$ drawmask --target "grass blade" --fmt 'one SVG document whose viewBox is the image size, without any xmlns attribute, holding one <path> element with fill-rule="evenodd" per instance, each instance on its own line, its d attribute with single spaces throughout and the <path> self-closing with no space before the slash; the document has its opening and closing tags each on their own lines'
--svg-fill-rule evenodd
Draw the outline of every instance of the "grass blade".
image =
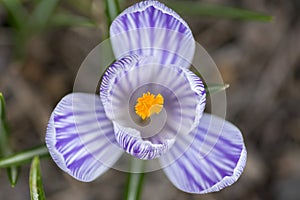
<svg viewBox="0 0 300 200">
<path fill-rule="evenodd" d="M 42 183 L 41 174 L 39 157 L 37 156 L 33 158 L 30 170 L 29 183 L 31 200 L 45 200 L 45 196 Z"/>
<path fill-rule="evenodd" d="M 5 105 L 5 101 L 2 93 L 0 93 L 0 117 L 1 121 L 5 121 L 6 117 Z"/>
<path fill-rule="evenodd" d="M 7 170 L 8 177 L 11 185 L 11 187 L 15 187 L 17 183 L 19 176 L 20 172 L 20 168 L 19 167 L 11 166 L 13 167 L 8 167 Z"/>
<path fill-rule="evenodd" d="M 231 85 L 227 84 L 221 84 L 217 83 L 219 84 L 213 83 L 205 83 L 204 81 L 204 86 L 207 94 L 212 94 L 220 92 L 227 89 Z M 190 68 L 192 72 L 196 75 L 203 81 L 204 79 L 200 73 L 192 66 L 190 67 L 192 68 Z"/>
<path fill-rule="evenodd" d="M 121 12 L 118 0 L 105 0 L 105 4 L 106 6 L 105 11 L 107 18 L 107 23 L 109 29 L 110 25 L 112 22 L 120 13 Z"/>
<path fill-rule="evenodd" d="M 0 168 L 3 168 L 13 166 L 19 166 L 25 163 L 27 163 L 31 161 L 33 157 L 38 156 L 42 158 L 44 157 L 48 157 L 49 155 L 49 153 L 47 147 L 44 145 L 42 145 L 29 150 L 24 151 L 10 156 L 2 159 L 0 159 Z"/>
<path fill-rule="evenodd" d="M 26 11 L 23 7 L 20 1 L 21 0 L 2 0 L 1 2 L 8 13 L 10 22 L 15 29 L 19 31 L 23 29 L 23 26 L 25 25 L 24 21 L 25 23 L 27 17 L 28 16 Z"/>
<path fill-rule="evenodd" d="M 222 18 L 233 19 L 252 21 L 254 21 L 269 22 L 273 20 L 272 16 L 257 12 L 244 9 L 236 8 L 228 6 L 216 5 L 201 3 L 197 3 L 189 1 L 166 1 L 165 3 L 171 8 L 175 10 L 177 12 L 183 15 L 198 16 L 205 16 Z"/>
<path fill-rule="evenodd" d="M 8 138 L 7 140 L 8 132 L 8 127 L 6 121 L 6 116 L 5 101 L 3 96 L 1 92 L 0 95 L 0 156 L 6 156 L 11 153 L 11 151 L 8 147 Z"/>
<path fill-rule="evenodd" d="M 51 16 L 52 16 L 57 5 L 59 1 L 60 0 L 40 0 L 40 1 L 36 6 L 30 18 L 30 25 L 34 30 L 39 31 L 44 30 L 47 25 L 49 21 Z"/>
<path fill-rule="evenodd" d="M 1 92 L 0 95 L 0 156 L 8 156 L 12 154 L 12 150 L 9 145 L 8 138 L 8 129 L 6 121 L 6 116 L 5 101 L 3 96 Z M 10 183 L 12 187 L 15 187 L 16 184 L 18 179 L 20 170 L 15 166 L 11 166 L 7 168 L 7 173 Z"/>
</svg>

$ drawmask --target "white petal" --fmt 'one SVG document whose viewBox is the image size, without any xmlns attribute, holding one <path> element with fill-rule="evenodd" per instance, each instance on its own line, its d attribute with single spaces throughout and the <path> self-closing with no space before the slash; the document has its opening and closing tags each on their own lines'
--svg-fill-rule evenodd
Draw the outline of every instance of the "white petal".
<svg viewBox="0 0 300 200">
<path fill-rule="evenodd" d="M 239 129 L 232 124 L 215 116 L 204 114 L 200 121 L 199 126 L 192 133 L 189 137 L 182 135 L 178 135 L 176 142 L 167 154 L 160 158 L 161 164 L 165 166 L 164 171 L 172 183 L 178 188 L 186 192 L 193 193 L 205 193 L 218 191 L 236 182 L 245 167 L 247 154 L 242 135 Z"/>
<path fill-rule="evenodd" d="M 195 49 L 195 42 L 191 31 L 186 22 L 175 12 L 158 1 L 149 0 L 138 3 L 127 9 L 116 18 L 113 22 L 110 29 L 110 33 L 113 50 L 116 57 L 118 59 L 130 54 L 135 54 L 147 56 L 154 56 L 160 64 L 168 65 L 169 64 L 174 64 L 181 67 L 189 67 L 194 55 Z"/>
<path fill-rule="evenodd" d="M 66 96 L 62 99 L 54 110 L 49 121 L 46 136 L 46 144 L 53 159 L 59 167 L 70 175 L 79 180 L 87 182 L 92 181 L 103 173 L 113 165 L 121 155 L 123 151 L 118 146 L 115 139 L 112 122 L 107 118 L 99 96 L 89 94 L 75 93 Z"/>
<path fill-rule="evenodd" d="M 106 73 L 104 74 L 100 88 L 100 95 L 108 118 L 123 127 L 133 129 L 146 141 L 150 141 L 154 144 L 163 143 L 164 140 L 174 139 L 178 133 L 187 134 L 197 126 L 202 115 L 205 105 L 205 92 L 203 83 L 198 77 L 186 69 L 173 66 L 163 66 L 152 63 L 152 58 L 148 58 L 137 56 L 129 56 L 119 60 L 109 67 Z M 161 94 L 164 100 L 163 110 L 158 114 L 152 115 L 149 121 L 142 121 L 140 117 L 135 113 L 135 106 L 138 98 L 148 92 L 156 95 Z M 125 131 L 117 137 L 126 135 L 132 131 Z M 123 145 L 119 143 L 129 154 L 130 152 Z"/>
</svg>

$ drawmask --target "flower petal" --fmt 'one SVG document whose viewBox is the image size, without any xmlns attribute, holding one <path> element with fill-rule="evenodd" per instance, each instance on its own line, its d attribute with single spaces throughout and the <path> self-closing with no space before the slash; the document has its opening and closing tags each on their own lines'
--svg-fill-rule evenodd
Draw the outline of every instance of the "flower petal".
<svg viewBox="0 0 300 200">
<path fill-rule="evenodd" d="M 197 126 L 202 115 L 205 105 L 205 92 L 203 83 L 198 77 L 186 69 L 173 66 L 163 66 L 152 63 L 152 58 L 136 56 L 130 56 L 121 59 L 110 66 L 104 75 L 102 81 L 100 88 L 100 95 L 108 118 L 117 123 L 122 127 L 118 133 L 117 138 L 118 143 L 129 153 L 140 158 L 147 159 L 152 159 L 157 157 L 150 155 L 136 155 L 131 151 L 127 149 L 127 144 L 123 146 L 123 141 L 130 136 L 134 136 L 138 135 L 138 138 L 154 144 L 165 144 L 164 140 L 174 139 L 175 135 L 180 133 L 187 134 Z M 161 113 L 153 115 L 146 125 L 135 112 L 135 106 L 138 98 L 148 91 L 154 95 L 161 94 L 164 99 L 164 104 Z M 134 143 L 137 139 L 131 139 L 127 142 Z M 128 131 L 127 128 L 133 129 L 137 134 L 132 133 L 132 131 Z M 160 156 L 159 152 L 157 155 Z"/>
<path fill-rule="evenodd" d="M 172 138 L 159 140 L 158 139 L 154 142 L 150 140 L 143 139 L 141 133 L 135 129 L 124 127 L 115 122 L 114 121 L 114 126 L 116 139 L 120 146 L 128 153 L 137 158 L 145 160 L 149 160 L 157 158 L 166 153 L 169 148 L 173 145 L 174 141 Z"/>
<path fill-rule="evenodd" d="M 114 20 L 110 28 L 110 36 L 114 53 L 117 59 L 119 59 L 129 54 L 135 54 L 147 56 L 152 56 L 156 57 L 158 62 L 165 65 L 172 64 L 185 68 L 189 67 L 194 55 L 195 49 L 195 42 L 191 31 L 186 22 L 175 12 L 158 1 L 149 0 L 147 1 L 143 1 L 132 6 L 127 9 Z"/>
<path fill-rule="evenodd" d="M 178 135 L 176 142 L 167 154 L 160 158 L 161 166 L 165 166 L 164 171 L 172 183 L 181 190 L 191 193 L 205 193 L 218 191 L 227 186 L 229 186 L 235 182 L 240 176 L 246 163 L 246 150 L 240 130 L 232 124 L 222 119 L 212 115 L 204 114 L 200 121 L 198 128 L 193 131 L 190 137 Z"/>
<path fill-rule="evenodd" d="M 58 103 L 51 116 L 48 124 L 46 136 L 46 144 L 53 159 L 60 168 L 75 178 L 82 181 L 88 182 L 93 180 L 103 173 L 116 162 L 123 152 L 118 146 L 114 137 L 113 125 L 107 118 L 99 96 L 90 94 L 74 93 L 66 96 Z"/>
</svg>

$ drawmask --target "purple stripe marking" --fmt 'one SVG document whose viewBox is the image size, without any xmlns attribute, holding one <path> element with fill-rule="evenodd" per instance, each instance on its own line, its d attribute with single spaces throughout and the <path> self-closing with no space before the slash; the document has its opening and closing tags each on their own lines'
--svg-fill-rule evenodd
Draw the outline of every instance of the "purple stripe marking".
<svg viewBox="0 0 300 200">
<path fill-rule="evenodd" d="M 224 151 L 224 150 L 220 145 L 214 144 L 213 149 L 217 150 L 218 152 L 222 154 L 227 158 L 235 163 L 237 163 L 240 157 L 241 156 L 239 156 L 242 150 L 242 148 L 240 148 L 240 146 L 230 142 L 228 144 L 225 139 L 220 135 L 221 136 L 217 139 L 220 141 L 222 141 L 226 143 L 227 143 L 227 145 L 231 146 L 232 148 L 240 150 L 238 155 L 234 155 L 227 151 Z M 195 139 L 202 142 L 203 144 L 204 140 L 204 137 L 200 136 L 203 134 L 195 134 Z M 198 131 L 199 130 L 205 131 L 203 133 L 207 132 L 207 130 L 203 128 L 198 127 Z M 206 136 L 205 134 L 202 135 Z M 223 142 L 219 142 L 221 143 Z"/>
<path fill-rule="evenodd" d="M 233 174 L 233 170 L 232 172 L 230 171 L 225 171 L 214 163 L 209 157 L 204 157 L 207 159 L 205 159 L 207 163 L 208 163 L 212 166 L 219 172 L 222 172 L 220 173 L 222 177 L 223 179 L 226 176 L 231 176 Z M 200 148 L 198 149 L 196 148 L 195 141 L 188 147 L 196 153 L 199 152 L 200 154 Z M 187 144 L 190 143 L 186 140 L 187 139 L 183 137 L 179 138 Z M 234 160 L 234 163 L 237 163 L 238 160 Z M 201 147 L 201 145 L 197 145 L 197 147 Z M 228 158 L 226 155 L 229 155 L 227 154 L 223 154 Z M 203 140 L 200 141 L 203 142 Z M 231 157 L 230 160 L 232 160 Z M 239 160 L 239 157 L 238 158 Z"/>
<path fill-rule="evenodd" d="M 86 161 L 91 159 L 95 161 L 98 163 L 100 162 L 97 162 L 99 160 L 95 160 L 95 158 L 91 155 L 95 155 L 99 153 L 104 150 L 104 149 L 110 145 L 110 143 L 105 143 L 105 145 L 104 145 L 97 150 L 91 153 L 89 153 L 86 155 L 78 159 L 73 161 L 73 162 L 68 165 L 67 164 L 67 168 L 73 171 L 73 170 L 77 168 L 81 168 Z"/>
<path fill-rule="evenodd" d="M 180 161 L 180 159 L 179 159 L 177 160 L 176 160 L 174 164 L 179 165 L 180 169 L 182 169 L 184 171 L 185 175 L 186 175 L 185 180 L 187 180 L 187 182 L 191 182 L 191 180 L 194 184 L 195 185 L 201 190 L 205 189 L 200 184 L 200 182 L 199 184 L 195 178 L 194 178 L 193 174 L 191 174 L 188 170 L 187 172 L 186 166 L 183 165 Z M 173 157 L 175 157 L 173 152 L 171 151 L 172 158 Z M 201 171 L 201 169 L 199 169 L 199 173 L 202 174 Z M 194 166 L 192 162 L 193 168 Z M 185 184 L 184 187 L 186 187 Z M 176 172 L 175 174 L 177 174 Z M 182 160 L 182 157 L 181 158 Z"/>
<path fill-rule="evenodd" d="M 215 181 L 211 179 L 204 173 L 203 172 L 197 165 L 192 161 L 197 161 L 197 157 L 195 157 L 195 153 L 190 152 L 189 156 L 187 156 L 187 153 L 186 152 L 190 150 L 189 148 L 185 153 L 184 150 L 183 149 L 178 146 L 180 145 L 174 145 L 174 148 L 178 149 L 179 152 L 184 152 L 182 156 L 175 162 L 179 164 L 181 164 L 180 159 L 184 158 L 183 157 L 191 163 L 195 171 L 195 172 L 199 172 L 200 176 L 204 178 L 203 180 L 205 180 L 210 184 L 208 185 L 212 186 L 218 182 L 219 181 Z M 186 159 L 188 158 L 186 157 L 191 157 L 191 159 Z M 172 153 L 173 157 L 174 157 L 173 151 Z M 182 163 L 181 166 L 183 166 Z M 193 146 L 192 144 L 191 146 Z"/>
</svg>

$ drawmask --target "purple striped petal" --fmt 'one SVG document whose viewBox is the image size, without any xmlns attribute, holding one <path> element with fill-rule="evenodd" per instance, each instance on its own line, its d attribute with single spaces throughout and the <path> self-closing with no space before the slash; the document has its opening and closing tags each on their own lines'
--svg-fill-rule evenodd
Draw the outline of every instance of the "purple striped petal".
<svg viewBox="0 0 300 200">
<path fill-rule="evenodd" d="M 121 127 L 116 132 L 117 140 L 121 147 L 130 154 L 143 159 L 152 159 L 161 156 L 165 151 L 158 152 L 153 156 L 150 151 L 148 155 L 142 154 L 138 155 L 130 149 L 134 143 L 138 145 L 143 143 L 135 143 L 139 139 L 144 140 L 147 144 L 151 143 L 154 145 L 161 144 L 170 148 L 171 142 L 167 140 L 174 140 L 177 134 L 187 134 L 197 127 L 205 106 L 205 92 L 203 83 L 198 77 L 188 70 L 174 66 L 163 66 L 152 63 L 152 58 L 148 58 L 137 56 L 130 56 L 121 59 L 110 66 L 104 75 L 102 81 L 100 88 L 100 94 L 107 117 L 116 123 Z M 135 107 L 137 99 L 147 92 L 157 95 L 160 94 L 164 97 L 164 103 L 163 110 L 160 114 L 151 116 L 149 123 L 143 124 L 140 117 L 135 112 Z M 126 139 L 126 144 L 123 143 Z"/>
<path fill-rule="evenodd" d="M 132 6 L 127 9 L 114 20 L 110 28 L 110 33 L 113 50 L 116 57 L 118 59 L 130 54 L 136 54 L 146 56 L 154 56 L 160 64 L 166 65 L 171 64 L 186 68 L 189 67 L 194 55 L 195 49 L 195 42 L 191 31 L 186 22 L 175 12 L 158 1 L 149 0 L 147 1 L 143 1 Z"/>
<path fill-rule="evenodd" d="M 143 138 L 141 132 L 135 129 L 124 127 L 118 124 L 119 123 L 114 123 L 114 126 L 116 139 L 120 146 L 128 153 L 135 157 L 140 159 L 147 160 L 154 159 L 159 157 L 166 153 L 174 143 L 174 138 L 170 138 L 168 139 L 166 138 L 160 139 L 159 140 L 157 136 L 155 141 L 148 139 Z"/>
<path fill-rule="evenodd" d="M 176 142 L 167 154 L 160 158 L 161 166 L 165 166 L 164 171 L 172 183 L 181 190 L 191 193 L 205 193 L 218 191 L 225 187 L 229 186 L 235 182 L 240 176 L 245 166 L 247 154 L 246 150 L 240 130 L 232 124 L 222 119 L 212 115 L 204 114 L 200 121 L 199 126 L 188 137 L 183 135 L 178 135 Z"/>
<path fill-rule="evenodd" d="M 113 126 L 111 121 L 107 119 L 100 97 L 92 94 L 74 93 L 66 96 L 58 103 L 51 116 L 48 124 L 46 136 L 46 144 L 53 159 L 60 168 L 78 180 L 88 182 L 93 180 L 102 174 L 114 164 L 121 155 L 123 151 L 118 146 L 115 140 Z"/>
</svg>

